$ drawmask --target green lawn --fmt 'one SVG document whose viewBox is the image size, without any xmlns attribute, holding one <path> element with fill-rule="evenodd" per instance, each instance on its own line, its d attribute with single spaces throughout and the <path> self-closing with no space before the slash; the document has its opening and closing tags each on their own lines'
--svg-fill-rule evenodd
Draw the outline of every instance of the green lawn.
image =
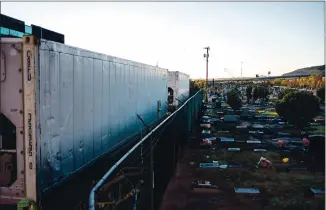
<svg viewBox="0 0 326 210">
<path fill-rule="evenodd" d="M 319 125 L 321 126 L 315 126 L 305 127 L 304 130 L 307 130 L 309 133 L 314 134 L 324 134 L 325 132 L 325 126 L 323 125 Z"/>
<path fill-rule="evenodd" d="M 269 99 L 269 102 L 275 103 L 278 99 L 276 98 L 271 98 L 273 99 Z"/>
<path fill-rule="evenodd" d="M 278 117 L 278 115 L 276 111 L 271 111 L 257 110 L 258 115 L 259 114 L 263 114 L 273 116 Z"/>
<path fill-rule="evenodd" d="M 269 111 L 265 112 L 265 114 L 270 115 L 277 117 L 278 117 L 278 115 L 276 111 Z"/>
</svg>

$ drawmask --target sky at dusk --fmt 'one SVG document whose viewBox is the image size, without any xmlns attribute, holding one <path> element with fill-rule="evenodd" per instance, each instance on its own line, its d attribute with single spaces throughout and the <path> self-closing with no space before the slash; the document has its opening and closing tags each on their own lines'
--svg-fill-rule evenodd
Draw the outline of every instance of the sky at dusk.
<svg viewBox="0 0 326 210">
<path fill-rule="evenodd" d="M 211 48 L 209 62 L 209 76 L 217 78 L 234 76 L 240 77 L 241 62 L 243 62 L 243 77 L 250 77 L 260 74 L 267 75 L 268 70 L 274 75 L 279 75 L 299 68 L 324 64 L 324 2 L 318 2 L 196 2 L 93 2 L 76 2 L 72 3 L 60 2 L 55 3 L 39 2 L 26 2 L 22 3 L 14 2 L 1 2 L 1 13 L 25 21 L 27 25 L 34 24 L 64 34 L 66 44 L 85 49 L 152 65 L 158 65 L 169 70 L 185 72 L 193 78 L 204 78 L 206 65 L 204 57 L 204 47 L 208 46 Z"/>
</svg>

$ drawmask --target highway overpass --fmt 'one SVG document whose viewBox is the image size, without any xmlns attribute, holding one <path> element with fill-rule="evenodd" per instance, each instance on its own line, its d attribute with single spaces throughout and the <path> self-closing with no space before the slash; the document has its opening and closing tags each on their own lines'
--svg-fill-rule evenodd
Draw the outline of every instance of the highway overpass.
<svg viewBox="0 0 326 210">
<path fill-rule="evenodd" d="M 294 79 L 303 77 L 307 77 L 311 75 L 305 75 L 301 74 L 303 75 L 291 75 L 273 76 L 256 77 L 248 78 L 214 78 L 214 82 L 218 82 L 216 83 L 223 82 L 230 82 L 235 81 L 233 82 L 248 81 L 262 81 L 278 79 Z M 208 80 L 208 82 L 210 85 L 213 81 L 213 78 L 212 78 Z"/>
</svg>

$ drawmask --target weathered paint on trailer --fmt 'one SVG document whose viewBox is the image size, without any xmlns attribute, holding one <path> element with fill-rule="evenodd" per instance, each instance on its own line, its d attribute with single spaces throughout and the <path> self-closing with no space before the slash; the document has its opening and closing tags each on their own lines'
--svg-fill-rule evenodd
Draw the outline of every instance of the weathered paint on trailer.
<svg viewBox="0 0 326 210">
<path fill-rule="evenodd" d="M 40 47 L 40 82 L 40 105 L 41 109 L 40 118 L 43 127 L 41 137 L 41 172 L 42 180 L 47 180 L 46 177 L 53 176 L 48 181 L 41 182 L 41 189 L 48 187 L 53 183 L 75 171 L 107 151 L 127 137 L 139 131 L 143 126 L 137 117 L 137 114 L 141 116 L 146 124 L 151 124 L 157 120 L 157 101 L 165 101 L 167 94 L 167 70 L 118 58 L 104 55 L 72 47 L 59 43 L 42 40 Z M 167 107 L 163 104 L 162 115 Z"/>
<path fill-rule="evenodd" d="M 27 196 L 26 195 L 25 188 L 28 184 L 25 178 L 25 173 L 21 173 L 21 171 L 25 171 L 25 163 L 24 148 L 26 148 L 24 144 L 24 116 L 23 112 L 24 107 L 22 94 L 23 88 L 23 82 L 22 69 L 23 65 L 22 60 L 23 53 L 22 52 L 23 48 L 21 39 L 13 38 L 6 38 L 8 39 L 1 38 L 0 53 L 1 62 L 0 73 L 1 77 L 0 86 L 0 111 L 1 121 L 5 116 L 13 125 L 15 129 L 11 132 L 16 134 L 9 140 L 15 140 L 15 145 L 7 145 L 5 134 L 0 126 L 1 133 L 0 162 L 1 165 L 8 164 L 16 157 L 16 167 L 13 163 L 13 170 L 1 170 L 0 173 L 1 178 L 0 197 L 0 203 L 2 203 L 2 199 L 11 200 L 12 203 Z M 15 177 L 14 182 L 9 182 L 11 181 L 5 177 Z M 17 169 L 15 174 L 14 168 Z"/>
</svg>

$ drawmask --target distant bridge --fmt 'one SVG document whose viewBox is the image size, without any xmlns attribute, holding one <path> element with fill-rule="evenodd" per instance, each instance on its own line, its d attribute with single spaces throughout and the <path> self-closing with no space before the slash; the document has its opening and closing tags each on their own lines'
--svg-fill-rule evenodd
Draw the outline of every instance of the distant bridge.
<svg viewBox="0 0 326 210">
<path fill-rule="evenodd" d="M 303 77 L 307 77 L 311 75 L 308 75 L 301 74 L 299 75 L 291 75 L 273 76 L 256 77 L 246 78 L 214 78 L 214 82 L 218 83 L 223 82 L 233 82 L 250 81 L 264 81 L 278 79 L 294 79 Z M 208 79 L 208 83 L 209 85 L 212 84 L 213 80 L 213 77 L 212 79 Z"/>
</svg>

